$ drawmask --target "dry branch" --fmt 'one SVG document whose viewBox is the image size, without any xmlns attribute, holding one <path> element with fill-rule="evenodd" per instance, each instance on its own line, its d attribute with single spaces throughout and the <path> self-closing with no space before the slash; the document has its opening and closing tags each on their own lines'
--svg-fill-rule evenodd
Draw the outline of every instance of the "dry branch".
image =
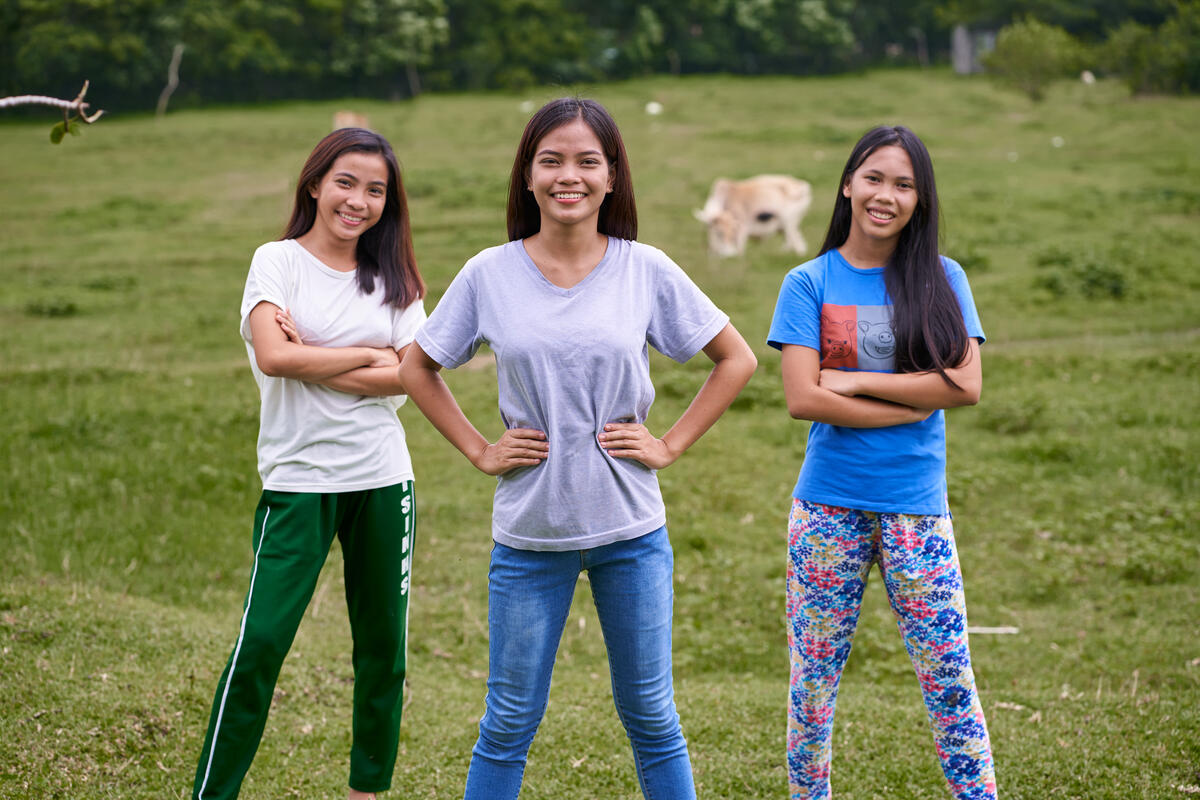
<svg viewBox="0 0 1200 800">
<path fill-rule="evenodd" d="M 70 122 L 69 111 L 77 112 L 80 120 L 88 124 L 94 123 L 105 113 L 102 109 L 90 115 L 86 112 L 90 104 L 83 100 L 89 87 L 89 82 L 85 80 L 81 90 L 74 100 L 67 100 L 39 95 L 23 95 L 0 98 L 0 108 L 4 108 L 25 105 L 46 105 L 64 109 L 64 119 Z"/>
</svg>

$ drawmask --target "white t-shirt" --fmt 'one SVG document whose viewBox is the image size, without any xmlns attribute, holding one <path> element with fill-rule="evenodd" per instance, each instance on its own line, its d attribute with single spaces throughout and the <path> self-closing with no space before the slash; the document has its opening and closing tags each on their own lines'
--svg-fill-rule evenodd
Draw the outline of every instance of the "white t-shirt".
<svg viewBox="0 0 1200 800">
<path fill-rule="evenodd" d="M 548 282 L 528 255 L 521 240 L 485 250 L 467 261 L 416 338 L 423 351 L 448 369 L 464 363 L 486 341 L 496 355 L 500 413 L 507 428 L 532 428 L 546 432 L 550 456 L 540 465 L 515 469 L 499 477 L 493 508 L 493 537 L 499 543 L 519 549 L 560 551 L 592 548 L 648 534 L 665 524 L 665 512 L 655 471 L 632 459 L 611 458 L 596 439 L 608 422 L 645 422 L 655 395 L 649 372 L 647 345 L 683 363 L 705 347 L 729 320 L 670 258 L 656 247 L 611 237 L 604 258 L 584 279 L 568 290 Z"/>
<path fill-rule="evenodd" d="M 258 467 L 265 489 L 296 492 L 330 493 L 378 488 L 413 479 L 413 474 L 403 429 L 395 412 L 406 398 L 373 397 L 350 394 L 300 380 L 267 376 L 258 368 L 248 320 L 251 310 L 264 301 L 290 311 L 305 344 L 333 347 L 361 346 L 402 348 L 410 343 L 426 316 L 422 300 L 418 299 L 402 310 L 382 303 L 384 288 L 379 278 L 371 296 L 360 293 L 354 271 L 340 272 L 323 264 L 294 239 L 265 243 L 254 253 L 241 306 L 241 332 L 261 397 Z"/>
</svg>

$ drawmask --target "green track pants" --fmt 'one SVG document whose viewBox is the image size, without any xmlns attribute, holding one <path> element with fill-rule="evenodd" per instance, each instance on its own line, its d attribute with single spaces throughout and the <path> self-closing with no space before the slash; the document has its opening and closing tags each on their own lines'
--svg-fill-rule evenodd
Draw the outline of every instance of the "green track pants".
<svg viewBox="0 0 1200 800">
<path fill-rule="evenodd" d="M 414 485 L 409 482 L 371 490 L 329 494 L 264 491 L 256 512 L 253 538 L 254 562 L 237 640 L 217 687 L 209 724 L 194 783 L 192 800 L 226 800 L 236 798 L 263 733 L 278 676 L 336 534 L 342 545 L 347 603 L 353 640 L 354 697 L 349 786 L 368 793 L 389 789 L 397 752 L 404 686 L 410 574 L 414 539 Z"/>
</svg>

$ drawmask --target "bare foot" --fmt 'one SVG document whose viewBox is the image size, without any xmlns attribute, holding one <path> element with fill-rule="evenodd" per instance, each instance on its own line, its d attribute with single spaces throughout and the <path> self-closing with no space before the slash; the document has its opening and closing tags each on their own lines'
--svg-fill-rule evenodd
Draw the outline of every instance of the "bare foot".
<svg viewBox="0 0 1200 800">
<path fill-rule="evenodd" d="M 375 793 L 371 793 L 363 792 L 350 788 L 348 798 L 348 800 L 377 800 L 377 797 Z"/>
</svg>

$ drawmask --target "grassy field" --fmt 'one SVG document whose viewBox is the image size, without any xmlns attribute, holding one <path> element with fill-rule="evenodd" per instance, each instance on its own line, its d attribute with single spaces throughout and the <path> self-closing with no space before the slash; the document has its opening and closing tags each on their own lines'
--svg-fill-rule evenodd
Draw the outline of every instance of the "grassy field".
<svg viewBox="0 0 1200 800">
<path fill-rule="evenodd" d="M 1041 106 L 980 80 L 915 70 L 826 79 L 656 79 L 583 90 L 607 104 L 621 124 L 632 159 L 643 240 L 666 249 L 729 313 L 760 356 L 759 373 L 720 424 L 662 478 L 677 557 L 676 672 L 679 707 L 703 798 L 782 798 L 787 659 L 783 615 L 786 512 L 807 429 L 784 410 L 777 355 L 763 344 L 779 281 L 795 261 L 773 241 L 754 244 L 743 259 L 710 260 L 701 226 L 691 218 L 713 179 L 781 171 L 811 180 L 816 198 L 803 232 L 814 250 L 823 236 L 842 163 L 857 136 L 877 122 L 906 123 L 924 137 L 935 159 L 944 211 L 944 251 L 965 265 L 988 336 L 982 404 L 949 413 L 950 487 L 972 625 L 1018 627 L 1019 635 L 972 637 L 975 667 L 994 744 L 1001 795 L 1008 798 L 1182 798 L 1200 793 L 1200 402 L 1200 163 L 1193 141 L 1200 99 L 1130 99 L 1117 85 L 1060 85 Z M 185 798 L 218 674 L 232 644 L 250 568 L 250 521 L 259 486 L 253 463 L 258 399 L 237 334 L 237 310 L 251 251 L 281 231 L 298 168 L 339 107 L 363 111 L 395 145 L 406 171 L 418 255 L 435 301 L 468 256 L 503 239 L 506 177 L 527 110 L 560 92 L 429 96 L 402 105 L 363 101 L 183 112 L 164 119 L 111 117 L 57 148 L 46 141 L 52 120 L 0 124 L 0 390 L 5 418 L 0 441 L 0 798 Z M 450 798 L 461 792 L 484 691 L 491 480 L 473 470 L 414 410 L 401 409 L 418 471 L 419 519 L 408 699 L 393 797 Z M 834 792 L 840 798 L 910 800 L 946 797 L 918 690 L 878 580 L 873 581 L 845 678 L 835 735 Z M 273 714 L 243 797 L 344 797 L 352 674 L 338 551 L 335 547 L 279 684 Z M 549 711 L 531 753 L 524 800 L 639 798 L 630 755 L 612 707 L 602 642 L 584 581 L 562 644 Z M 676 365 L 656 357 L 654 429 L 665 430 L 703 379 L 705 364 Z M 477 425 L 498 434 L 493 369 L 451 372 L 447 378 Z"/>
</svg>

